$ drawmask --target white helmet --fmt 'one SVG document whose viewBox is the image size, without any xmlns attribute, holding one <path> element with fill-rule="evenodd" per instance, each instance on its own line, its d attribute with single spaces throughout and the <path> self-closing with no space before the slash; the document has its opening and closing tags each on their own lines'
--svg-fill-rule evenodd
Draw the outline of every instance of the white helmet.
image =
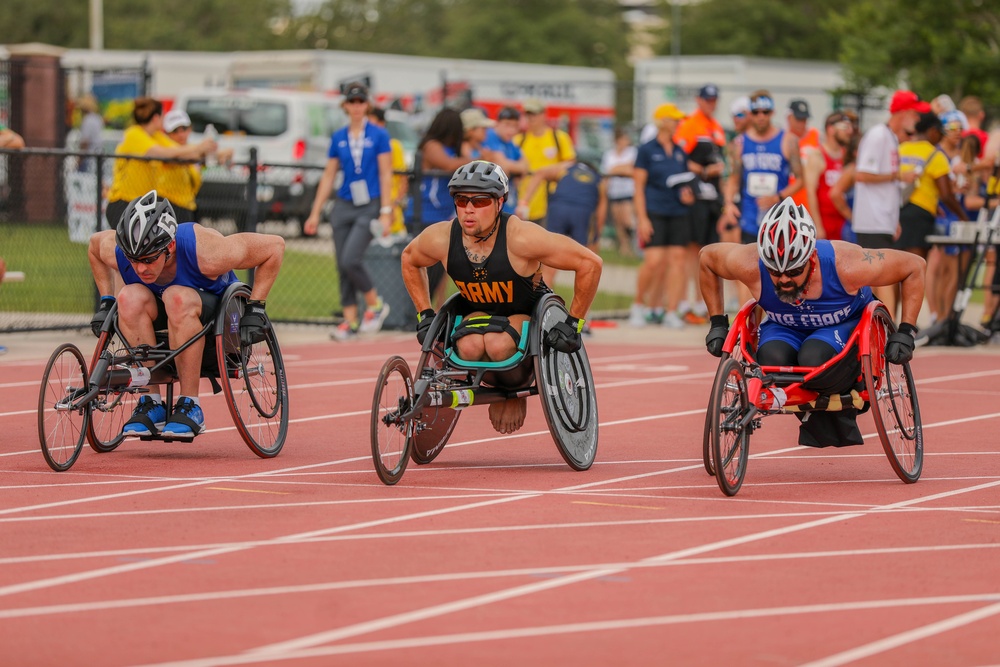
<svg viewBox="0 0 1000 667">
<path fill-rule="evenodd" d="M 759 227 L 757 244 L 759 256 L 767 269 L 778 273 L 796 269 L 805 264 L 809 259 L 816 246 L 816 226 L 807 210 L 801 205 L 796 205 L 790 197 L 768 210 Z"/>
</svg>

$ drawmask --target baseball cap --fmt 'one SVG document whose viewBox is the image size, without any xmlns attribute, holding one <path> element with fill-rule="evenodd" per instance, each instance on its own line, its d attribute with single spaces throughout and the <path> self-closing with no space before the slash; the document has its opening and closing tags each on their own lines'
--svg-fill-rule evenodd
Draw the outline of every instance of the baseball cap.
<svg viewBox="0 0 1000 667">
<path fill-rule="evenodd" d="M 745 116 L 750 110 L 750 98 L 747 96 L 742 96 L 733 101 L 730 108 L 730 114 L 733 116 Z"/>
<path fill-rule="evenodd" d="M 181 127 L 190 127 L 192 123 L 188 114 L 184 111 L 180 109 L 173 109 L 164 115 L 163 120 L 163 127 L 165 132 L 169 133 Z"/>
<path fill-rule="evenodd" d="M 462 120 L 463 130 L 467 131 L 472 129 L 493 127 L 496 125 L 495 121 L 489 119 L 481 109 L 473 107 L 468 109 L 463 110 L 460 115 Z"/>
<path fill-rule="evenodd" d="M 806 120 L 811 116 L 808 104 L 804 99 L 795 99 L 790 101 L 788 109 L 791 114 L 798 120 Z"/>
<path fill-rule="evenodd" d="M 713 84 L 706 84 L 699 89 L 698 96 L 699 97 L 706 100 L 714 100 L 718 98 L 719 92 L 717 86 Z"/>
<path fill-rule="evenodd" d="M 367 87 L 358 82 L 354 82 L 347 85 L 344 90 L 344 96 L 347 101 L 358 100 L 366 102 L 369 100 Z"/>
<path fill-rule="evenodd" d="M 892 96 L 889 109 L 890 113 L 893 114 L 910 110 L 914 110 L 920 113 L 925 113 L 931 111 L 930 106 L 927 102 L 922 102 L 917 94 L 908 90 L 898 90 Z"/>
<path fill-rule="evenodd" d="M 510 106 L 504 106 L 498 113 L 498 120 L 520 120 L 521 114 L 517 108 Z"/>
<path fill-rule="evenodd" d="M 967 116 L 962 112 L 957 110 L 953 110 L 941 114 L 940 118 L 942 123 L 946 129 L 950 126 L 956 126 L 963 131 L 967 130 L 969 126 Z"/>
<path fill-rule="evenodd" d="M 545 108 L 543 104 L 540 100 L 533 98 L 529 98 L 524 101 L 522 105 L 525 113 L 534 114 L 539 114 L 544 112 Z"/>
<path fill-rule="evenodd" d="M 653 114 L 653 120 L 661 120 L 667 118 L 678 120 L 684 119 L 685 115 L 673 103 L 663 103 L 656 108 Z"/>
</svg>

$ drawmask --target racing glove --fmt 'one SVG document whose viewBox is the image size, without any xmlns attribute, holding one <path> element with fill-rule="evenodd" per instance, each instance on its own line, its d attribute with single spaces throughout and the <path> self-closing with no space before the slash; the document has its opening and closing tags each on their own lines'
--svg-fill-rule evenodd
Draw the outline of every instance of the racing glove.
<svg viewBox="0 0 1000 667">
<path fill-rule="evenodd" d="M 240 342 L 242 347 L 247 348 L 266 339 L 266 331 L 269 326 L 269 322 L 265 310 L 265 301 L 247 300 L 239 326 Z"/>
<path fill-rule="evenodd" d="M 900 324 L 898 330 L 888 337 L 884 353 L 886 360 L 891 363 L 901 365 L 909 362 L 912 358 L 915 345 L 914 339 L 917 333 L 917 327 L 905 322 Z"/>
<path fill-rule="evenodd" d="M 102 296 L 100 303 L 91 321 L 91 330 L 96 337 L 100 337 L 101 331 L 105 322 L 109 315 L 112 307 L 116 300 L 114 296 Z"/>
<path fill-rule="evenodd" d="M 416 336 L 418 341 L 422 346 L 429 331 L 434 318 L 436 314 L 434 310 L 429 308 L 422 311 L 417 315 Z"/>
<path fill-rule="evenodd" d="M 564 321 L 556 323 L 548 332 L 545 340 L 547 345 L 560 352 L 570 354 L 577 352 L 582 346 L 582 332 L 585 321 L 583 318 L 576 318 L 570 315 Z"/>
<path fill-rule="evenodd" d="M 727 314 L 721 315 L 713 315 L 710 319 L 710 329 L 706 337 L 706 346 L 709 353 L 716 357 L 721 357 L 723 351 L 723 347 L 729 331 L 729 319 Z"/>
</svg>

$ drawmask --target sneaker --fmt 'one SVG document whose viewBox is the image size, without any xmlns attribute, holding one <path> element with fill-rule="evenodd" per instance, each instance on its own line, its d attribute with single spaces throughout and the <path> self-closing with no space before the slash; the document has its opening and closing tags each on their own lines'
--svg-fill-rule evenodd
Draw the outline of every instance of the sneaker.
<svg viewBox="0 0 1000 667">
<path fill-rule="evenodd" d="M 161 431 L 161 436 L 179 439 L 192 439 L 204 430 L 205 426 L 204 414 L 200 406 L 189 398 L 185 397 L 178 400 L 168 421 Z"/>
<path fill-rule="evenodd" d="M 389 305 L 379 298 L 376 308 L 369 308 L 364 314 L 360 327 L 360 331 L 364 333 L 377 333 L 381 328 L 390 311 Z"/>
<path fill-rule="evenodd" d="M 123 427 L 122 435 L 129 437 L 151 436 L 156 435 L 164 428 L 166 420 L 166 409 L 162 403 L 154 400 L 148 396 L 141 396 L 131 418 Z"/>
<path fill-rule="evenodd" d="M 702 325 L 708 323 L 708 318 L 701 316 L 697 314 L 693 311 L 687 311 L 683 317 L 683 321 L 688 324 L 697 325 Z"/>
<path fill-rule="evenodd" d="M 646 308 L 641 304 L 633 303 L 630 310 L 629 323 L 630 326 L 639 328 L 645 326 L 647 322 L 646 319 Z"/>
<path fill-rule="evenodd" d="M 686 326 L 684 320 L 675 312 L 667 312 L 664 316 L 661 326 L 672 329 L 682 329 Z"/>
<path fill-rule="evenodd" d="M 341 341 L 347 341 L 357 339 L 358 333 L 358 328 L 352 327 L 349 322 L 345 321 L 340 324 L 330 333 L 330 337 L 334 340 Z"/>
<path fill-rule="evenodd" d="M 646 318 L 648 323 L 658 325 L 662 324 L 664 320 L 665 314 L 664 309 L 660 308 L 654 308 L 648 312 Z"/>
</svg>

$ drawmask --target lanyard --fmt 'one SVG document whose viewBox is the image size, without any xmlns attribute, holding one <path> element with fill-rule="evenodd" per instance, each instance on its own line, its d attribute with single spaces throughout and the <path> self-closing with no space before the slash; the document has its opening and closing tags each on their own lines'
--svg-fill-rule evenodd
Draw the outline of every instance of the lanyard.
<svg viewBox="0 0 1000 667">
<path fill-rule="evenodd" d="M 364 148 L 367 121 L 366 121 L 358 135 L 354 135 L 348 129 L 348 141 L 351 154 L 355 169 L 355 174 L 362 174 L 362 169 L 361 165 Z"/>
</svg>

